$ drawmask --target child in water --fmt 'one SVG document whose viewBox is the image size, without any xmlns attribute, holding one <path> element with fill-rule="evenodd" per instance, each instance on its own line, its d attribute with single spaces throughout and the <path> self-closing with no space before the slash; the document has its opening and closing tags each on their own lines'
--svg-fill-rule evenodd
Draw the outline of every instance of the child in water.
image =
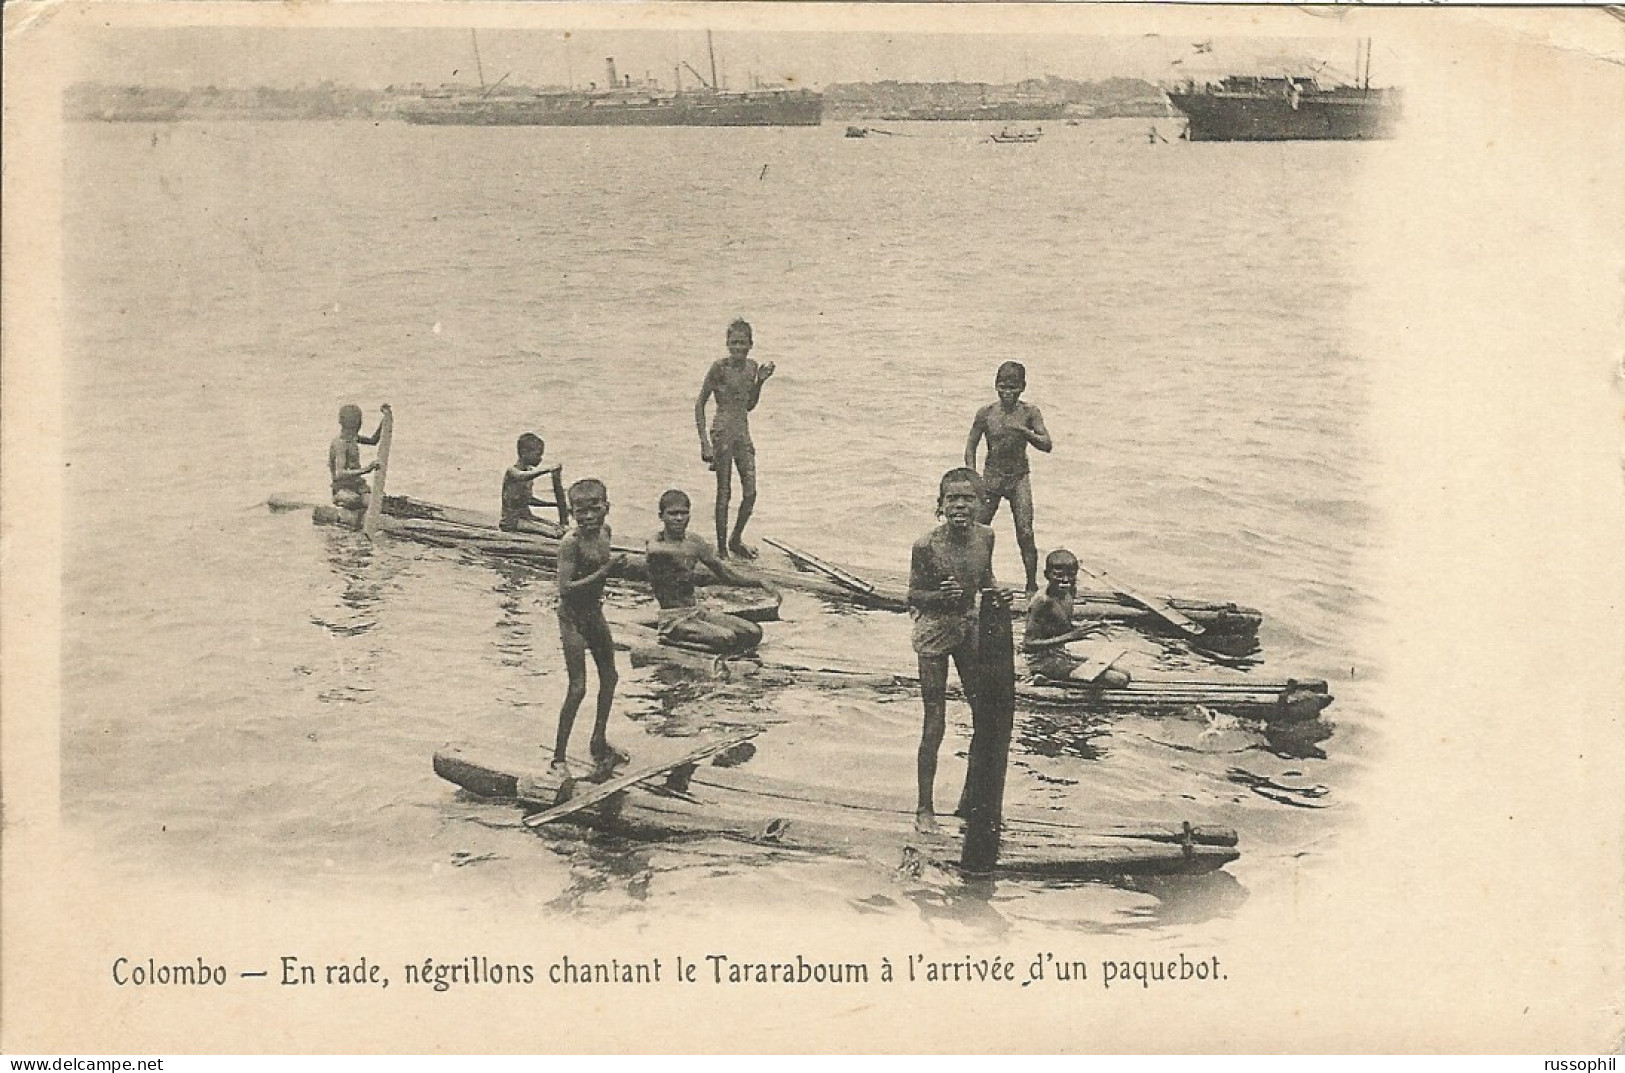
<svg viewBox="0 0 1625 1073">
<path fill-rule="evenodd" d="M 646 559 L 649 582 L 661 608 L 658 621 L 661 640 L 696 645 L 723 656 L 752 650 L 762 639 L 762 628 L 756 623 L 735 615 L 699 607 L 694 588 L 694 563 L 702 563 L 723 581 L 741 587 L 761 584 L 736 572 L 710 550 L 704 541 L 686 534 L 692 508 L 688 494 L 676 489 L 665 491 L 657 506 L 663 529 L 646 543 Z"/>
<path fill-rule="evenodd" d="M 945 732 L 948 665 L 951 656 L 968 700 L 972 700 L 978 679 L 976 641 L 976 594 L 996 588 L 992 563 L 994 536 L 992 529 L 975 521 L 981 490 L 979 477 L 972 468 L 955 468 L 940 479 L 937 512 L 944 522 L 915 542 L 912 550 L 908 601 L 913 617 L 912 643 L 917 654 L 924 713 L 922 737 L 917 756 L 917 797 L 916 828 L 923 833 L 936 833 L 934 790 L 938 752 Z"/>
<path fill-rule="evenodd" d="M 727 357 L 713 362 L 706 375 L 694 407 L 702 458 L 716 473 L 716 498 L 715 511 L 717 555 L 724 558 L 734 554 L 747 559 L 756 557 L 756 551 L 743 543 L 743 533 L 756 501 L 756 456 L 749 429 L 748 413 L 759 403 L 762 387 L 776 370 L 772 361 L 759 366 L 748 355 L 754 342 L 750 323 L 738 318 L 729 325 L 726 335 Z M 735 524 L 730 537 L 728 525 L 732 470 L 738 470 L 742 495 Z M 708 435 L 705 410 L 708 401 L 714 394 L 717 406 Z"/>
<path fill-rule="evenodd" d="M 559 525 L 533 516 L 531 506 L 558 507 L 558 502 L 535 499 L 533 492 L 533 481 L 544 474 L 553 474 L 557 490 L 560 467 L 558 463 L 542 464 L 545 442 L 536 433 L 526 432 L 517 439 L 517 462 L 505 471 L 502 484 L 500 528 L 505 531 L 523 531 L 558 537 L 563 533 Z"/>
<path fill-rule="evenodd" d="M 338 416 L 340 432 L 330 444 L 329 456 L 332 502 L 344 510 L 365 511 L 372 491 L 364 477 L 378 468 L 377 461 L 361 466 L 358 445 L 378 445 L 382 423 L 370 437 L 361 435 L 362 411 L 354 404 L 346 404 L 340 407 Z M 390 405 L 385 404 L 380 407 L 384 413 L 390 412 Z"/>
<path fill-rule="evenodd" d="M 575 526 L 560 542 L 558 565 L 558 620 L 568 679 L 566 695 L 559 716 L 552 770 L 568 779 L 571 774 L 565 757 L 573 723 L 586 693 L 585 654 L 591 652 L 598 674 L 597 708 L 589 752 L 601 770 L 627 762 L 628 755 L 607 742 L 607 724 L 618 678 L 614 660 L 614 642 L 602 608 L 602 590 L 610 571 L 625 568 L 625 557 L 612 553 L 610 528 L 605 522 L 609 503 L 603 482 L 586 478 L 571 485 L 567 497 Z"/>
<path fill-rule="evenodd" d="M 985 526 L 991 523 L 1001 500 L 1009 501 L 1026 576 L 1026 591 L 1029 596 L 1037 592 L 1037 547 L 1034 532 L 1034 512 L 1029 465 L 1026 453 L 1028 444 L 1047 454 L 1054 447 L 1038 407 L 1019 401 L 1026 384 L 1025 366 L 1009 360 L 999 366 L 994 383 L 999 401 L 982 407 L 974 417 L 965 452 L 965 466 L 975 468 L 978 445 L 985 436 L 988 450 L 981 476 L 983 497 L 976 521 Z"/>
<path fill-rule="evenodd" d="M 1079 563 L 1075 555 L 1066 549 L 1056 549 L 1046 556 L 1044 574 L 1047 589 L 1031 599 L 1027 613 L 1022 648 L 1027 655 L 1028 668 L 1031 673 L 1059 682 L 1066 681 L 1083 661 L 1071 656 L 1065 649 L 1065 644 L 1083 639 L 1100 628 L 1098 623 L 1074 627 L 1072 621 Z M 1101 686 L 1120 687 L 1128 684 L 1129 676 L 1122 671 L 1108 669 L 1092 680 Z"/>
</svg>

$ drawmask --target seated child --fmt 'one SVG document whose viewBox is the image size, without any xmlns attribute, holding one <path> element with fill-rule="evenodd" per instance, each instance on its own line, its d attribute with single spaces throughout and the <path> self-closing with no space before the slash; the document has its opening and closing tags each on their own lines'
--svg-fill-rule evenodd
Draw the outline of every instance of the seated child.
<svg viewBox="0 0 1625 1073">
<path fill-rule="evenodd" d="M 346 404 L 340 407 L 339 418 L 340 433 L 330 444 L 329 456 L 332 502 L 344 510 L 365 511 L 372 491 L 364 477 L 378 468 L 377 462 L 361 466 L 358 445 L 377 445 L 382 425 L 369 437 L 360 435 L 362 412 L 355 404 Z M 387 413 L 390 408 L 386 403 L 380 408 Z"/>
<path fill-rule="evenodd" d="M 1029 604 L 1022 647 L 1031 673 L 1059 682 L 1066 682 L 1084 661 L 1069 654 L 1064 645 L 1082 639 L 1099 628 L 1099 623 L 1073 627 L 1072 620 L 1079 562 L 1067 549 L 1056 549 L 1046 557 L 1044 571 L 1046 590 L 1033 596 Z M 1129 675 L 1109 668 L 1093 680 L 1101 686 L 1121 687 L 1129 683 Z"/>
<path fill-rule="evenodd" d="M 560 468 L 558 463 L 542 464 L 546 444 L 537 434 L 526 432 L 517 439 L 517 462 L 505 471 L 502 484 L 500 528 L 505 531 L 533 532 L 554 537 L 562 536 L 562 527 L 552 522 L 534 517 L 531 506 L 558 507 L 558 501 L 542 501 L 533 496 L 533 481 L 543 474 L 553 474 L 557 496 Z"/>
<path fill-rule="evenodd" d="M 660 605 L 659 632 L 662 641 L 696 646 L 721 655 L 732 655 L 752 650 L 763 638 L 760 625 L 738 616 L 699 607 L 694 588 L 694 563 L 702 562 L 721 580 L 739 586 L 761 585 L 757 580 L 738 574 L 719 558 L 705 542 L 687 534 L 691 510 L 690 498 L 681 490 L 668 490 L 659 499 L 658 510 L 663 529 L 646 544 L 647 568 L 650 585 Z"/>
</svg>

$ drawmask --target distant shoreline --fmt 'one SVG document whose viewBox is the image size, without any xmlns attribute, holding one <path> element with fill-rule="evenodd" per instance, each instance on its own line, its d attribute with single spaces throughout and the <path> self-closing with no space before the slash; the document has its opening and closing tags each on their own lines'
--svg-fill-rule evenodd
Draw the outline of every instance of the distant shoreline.
<svg viewBox="0 0 1625 1073">
<path fill-rule="evenodd" d="M 881 82 L 833 84 L 824 90 L 825 117 L 832 121 L 855 119 L 886 121 L 1013 121 L 1164 116 L 1168 106 L 1159 87 L 1143 80 L 1114 78 L 1098 82 L 1076 82 L 1052 76 L 1010 84 L 946 82 Z M 79 82 L 64 95 L 64 118 L 76 121 L 134 122 L 397 119 L 401 102 L 416 101 L 428 92 L 481 93 L 473 86 L 431 88 L 417 84 L 370 89 L 323 82 L 314 87 L 176 88 Z M 487 91 L 493 100 L 521 98 L 544 92 L 572 92 L 565 87 L 510 86 Z"/>
</svg>

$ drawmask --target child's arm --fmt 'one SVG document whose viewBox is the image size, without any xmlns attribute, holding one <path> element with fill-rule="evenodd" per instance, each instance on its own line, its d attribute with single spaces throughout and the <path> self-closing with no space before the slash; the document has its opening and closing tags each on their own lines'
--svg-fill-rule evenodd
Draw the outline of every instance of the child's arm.
<svg viewBox="0 0 1625 1073">
<path fill-rule="evenodd" d="M 917 543 L 912 550 L 909 589 L 907 599 L 909 606 L 925 610 L 951 608 L 957 606 L 963 598 L 964 594 L 951 570 L 946 577 L 939 577 L 934 560 L 928 547 Z"/>
<path fill-rule="evenodd" d="M 364 445 L 373 446 L 377 445 L 379 442 L 383 425 L 383 420 L 381 416 L 379 424 L 375 429 L 374 433 L 370 437 L 357 434 L 357 442 Z M 386 403 L 381 406 L 381 411 L 388 414 L 391 410 L 390 405 Z"/>
<path fill-rule="evenodd" d="M 345 451 L 339 442 L 335 442 L 330 448 L 330 472 L 334 479 L 354 479 L 368 474 L 378 469 L 377 461 L 354 469 L 349 468 L 343 464 Z"/>
<path fill-rule="evenodd" d="M 974 418 L 965 449 L 964 462 L 967 468 L 976 469 L 976 456 L 979 444 L 986 430 L 985 426 L 984 411 L 979 409 Z"/>
<path fill-rule="evenodd" d="M 747 411 L 753 411 L 759 402 L 761 390 L 767 379 L 772 376 L 776 368 L 774 362 L 768 362 L 758 367 L 756 376 L 753 381 L 751 392 L 747 405 Z"/>
<path fill-rule="evenodd" d="M 733 569 L 717 556 L 713 550 L 704 541 L 688 535 L 685 539 L 696 550 L 699 560 L 703 563 L 720 579 L 729 584 L 744 587 L 766 587 L 761 579 L 744 574 Z"/>
<path fill-rule="evenodd" d="M 1053 447 L 1052 439 L 1045 426 L 1041 413 L 1036 406 L 1029 406 L 1031 416 L 1028 424 L 1024 427 L 1023 432 L 1030 444 L 1040 451 L 1047 453 L 1051 452 Z"/>
<path fill-rule="evenodd" d="M 708 463 L 712 461 L 712 451 L 707 426 L 705 409 L 709 398 L 715 388 L 713 382 L 717 366 L 713 364 L 704 378 L 695 406 L 695 420 L 700 442 L 702 460 Z"/>
</svg>

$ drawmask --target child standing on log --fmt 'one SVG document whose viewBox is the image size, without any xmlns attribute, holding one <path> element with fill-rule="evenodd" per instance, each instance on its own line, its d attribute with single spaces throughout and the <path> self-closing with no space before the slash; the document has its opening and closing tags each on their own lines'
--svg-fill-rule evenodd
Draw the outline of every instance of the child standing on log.
<svg viewBox="0 0 1625 1073">
<path fill-rule="evenodd" d="M 912 643 L 917 654 L 924 713 L 922 737 L 917 756 L 917 798 L 916 829 L 923 833 L 936 833 L 934 790 L 938 752 L 945 732 L 948 665 L 951 656 L 968 700 L 974 708 L 979 675 L 976 646 L 978 593 L 995 589 L 992 561 L 994 533 L 975 519 L 981 489 L 978 474 L 968 467 L 949 470 L 940 480 L 937 513 L 945 521 L 915 542 L 912 549 L 908 602 L 913 616 Z"/>
<path fill-rule="evenodd" d="M 1001 500 L 1009 501 L 1026 576 L 1026 592 L 1030 596 L 1037 592 L 1037 547 L 1034 532 L 1034 508 L 1026 449 L 1028 444 L 1048 454 L 1054 446 L 1037 407 L 1019 401 L 1026 384 L 1025 366 L 1009 360 L 999 366 L 994 383 L 999 400 L 980 409 L 975 416 L 965 450 L 965 466 L 975 469 L 978 445 L 984 436 L 987 441 L 987 452 L 982 473 L 982 499 L 977 520 L 982 525 L 991 524 Z"/>
<path fill-rule="evenodd" d="M 603 482 L 586 478 L 571 485 L 567 496 L 575 527 L 560 542 L 558 565 L 558 619 L 569 684 L 560 713 L 551 770 L 568 779 L 571 775 L 565 758 L 573 723 L 586 693 L 585 655 L 590 651 L 598 674 L 597 710 L 590 745 L 590 754 L 602 771 L 626 762 L 629 755 L 607 743 L 607 724 L 618 678 L 615 666 L 613 639 L 602 609 L 602 593 L 606 578 L 613 569 L 624 569 L 625 558 L 612 552 L 610 527 L 605 523 L 609 503 Z"/>
<path fill-rule="evenodd" d="M 1075 627 L 1072 623 L 1079 562 L 1075 555 L 1066 549 L 1055 549 L 1046 557 L 1044 572 L 1047 588 L 1030 600 L 1025 622 L 1022 650 L 1026 653 L 1029 672 L 1063 683 L 1083 661 L 1071 656 L 1065 649 L 1065 644 L 1082 639 L 1099 629 L 1099 623 Z M 1103 686 L 1120 687 L 1128 683 L 1129 675 L 1109 668 L 1093 680 Z"/>
<path fill-rule="evenodd" d="M 725 337 L 729 357 L 713 362 L 704 379 L 694 408 L 702 458 L 716 473 L 715 519 L 717 555 L 725 559 L 731 553 L 747 559 L 756 557 L 756 551 L 743 543 L 743 532 L 756 503 L 756 456 L 749 430 L 748 414 L 759 402 L 762 387 L 775 371 L 774 362 L 759 365 L 748 357 L 753 341 L 751 325 L 740 318 L 730 323 Z M 728 523 L 733 469 L 738 471 L 742 493 L 736 521 L 730 537 Z M 706 404 L 714 394 L 717 408 L 707 433 Z"/>
<path fill-rule="evenodd" d="M 761 583 L 737 573 L 710 551 L 704 541 L 687 534 L 692 504 L 687 494 L 675 489 L 663 493 L 657 506 L 663 529 L 646 543 L 646 559 L 649 582 L 660 606 L 658 628 L 661 641 L 697 646 L 720 655 L 733 655 L 754 649 L 763 636 L 759 624 L 735 615 L 700 607 L 694 589 L 694 565 L 703 562 L 719 579 L 736 586 L 755 586 Z"/>
<path fill-rule="evenodd" d="M 370 437 L 361 435 L 362 411 L 355 404 L 346 404 L 340 407 L 338 416 L 340 431 L 330 445 L 329 456 L 332 502 L 341 509 L 365 512 L 372 491 L 364 477 L 378 469 L 378 462 L 360 465 L 359 445 L 376 446 L 379 442 L 382 423 Z M 389 404 L 383 404 L 380 410 L 390 412 Z"/>
<path fill-rule="evenodd" d="M 562 505 L 557 501 L 542 501 L 534 497 L 533 481 L 544 474 L 553 474 L 555 496 L 558 496 L 560 467 L 558 463 L 542 464 L 546 444 L 536 433 L 526 432 L 517 439 L 517 462 L 505 471 L 502 484 L 500 528 L 505 531 L 531 532 L 553 537 L 562 535 L 562 527 L 535 517 L 530 510 L 531 506 L 558 507 Z"/>
</svg>

